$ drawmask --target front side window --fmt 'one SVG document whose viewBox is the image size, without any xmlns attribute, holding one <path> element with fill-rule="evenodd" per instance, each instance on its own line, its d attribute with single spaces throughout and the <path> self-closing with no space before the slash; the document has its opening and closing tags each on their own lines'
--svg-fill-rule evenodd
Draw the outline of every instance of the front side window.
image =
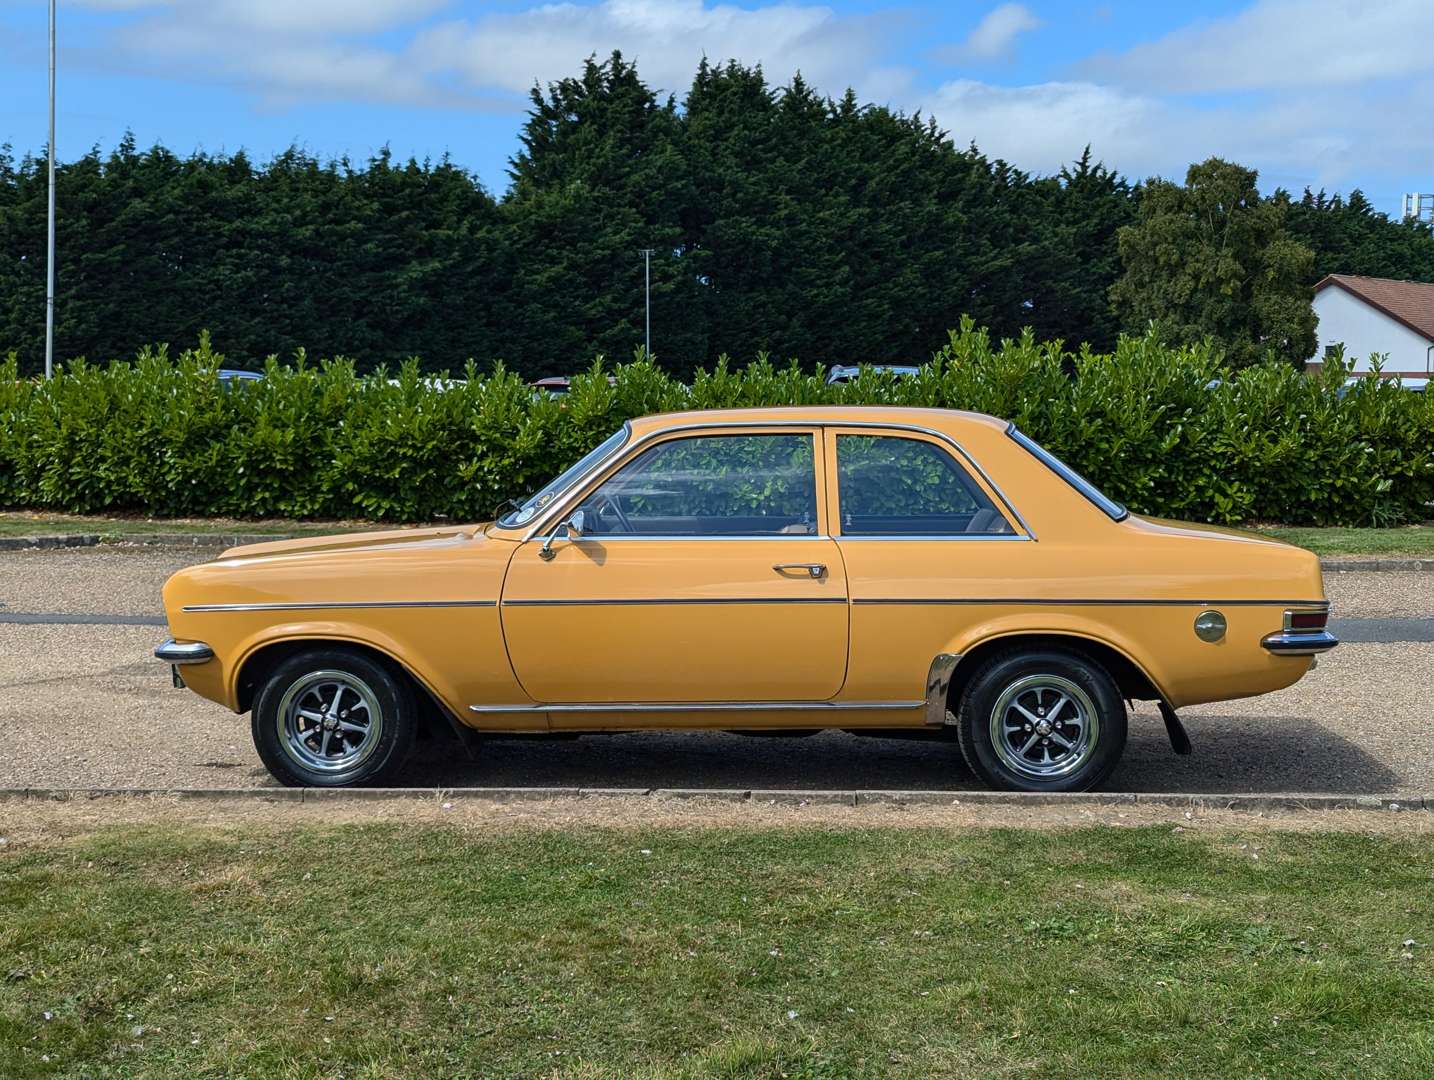
<svg viewBox="0 0 1434 1080">
<path fill-rule="evenodd" d="M 1013 535 L 1014 529 L 959 462 L 935 443 L 899 436 L 838 434 L 836 442 L 841 525 L 843 537 L 892 536 Z"/>
<path fill-rule="evenodd" d="M 813 435 L 803 434 L 706 435 L 670 440 L 650 448 L 625 465 L 584 500 L 581 506 L 584 536 L 658 536 L 705 537 L 785 535 L 814 535 L 818 529 Z"/>
</svg>

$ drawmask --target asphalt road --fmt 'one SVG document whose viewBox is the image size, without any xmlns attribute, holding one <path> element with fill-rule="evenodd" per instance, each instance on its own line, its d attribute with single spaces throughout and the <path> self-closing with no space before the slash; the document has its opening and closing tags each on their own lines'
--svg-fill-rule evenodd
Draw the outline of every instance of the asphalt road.
<svg viewBox="0 0 1434 1080">
<path fill-rule="evenodd" d="M 159 587 L 167 573 L 197 560 L 195 551 L 84 549 L 72 551 L 6 553 L 0 560 L 0 787 L 44 786 L 245 787 L 271 785 L 250 744 L 248 720 L 170 686 L 167 668 L 149 658 L 163 626 L 158 610 Z M 1196 750 L 1189 758 L 1172 755 L 1159 717 L 1148 704 L 1136 709 L 1125 759 L 1107 786 L 1111 791 L 1298 792 L 1434 794 L 1434 753 L 1429 706 L 1434 666 L 1434 573 L 1348 573 L 1328 575 L 1327 588 L 1340 621 L 1334 631 L 1348 643 L 1322 659 L 1318 670 L 1280 694 L 1181 711 Z M 478 762 L 467 762 L 446 740 L 423 744 L 398 782 L 418 786 L 496 785 L 666 787 L 967 789 L 978 786 L 953 743 L 857 737 L 831 731 L 805 739 L 744 737 L 709 731 L 590 736 L 566 741 L 528 738 L 486 739 Z"/>
</svg>

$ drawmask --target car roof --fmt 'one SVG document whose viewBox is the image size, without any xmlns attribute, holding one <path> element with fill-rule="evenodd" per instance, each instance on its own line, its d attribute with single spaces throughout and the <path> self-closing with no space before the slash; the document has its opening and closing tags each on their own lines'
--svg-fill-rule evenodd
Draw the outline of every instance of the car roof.
<svg viewBox="0 0 1434 1080">
<path fill-rule="evenodd" d="M 833 425 L 852 423 L 902 425 L 935 429 L 948 432 L 962 428 L 981 427 L 1004 430 L 1008 422 L 981 413 L 933 408 L 878 406 L 823 405 L 689 411 L 649 415 L 631 421 L 633 432 L 640 435 L 678 427 L 723 424 L 803 423 Z"/>
</svg>

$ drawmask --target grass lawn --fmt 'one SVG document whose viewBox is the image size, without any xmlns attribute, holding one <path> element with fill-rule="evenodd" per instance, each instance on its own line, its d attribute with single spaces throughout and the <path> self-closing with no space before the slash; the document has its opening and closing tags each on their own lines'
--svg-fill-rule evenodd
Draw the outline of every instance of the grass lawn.
<svg viewBox="0 0 1434 1080">
<path fill-rule="evenodd" d="M 1022 1076 L 1413 1077 L 1434 1075 L 1434 846 L 1421 834 L 1250 833 L 1160 827 L 1062 829 L 578 827 L 546 831 L 384 823 L 265 824 L 239 829 L 147 824 L 0 848 L 0 1075 L 87 1077 L 343 1076 L 347 1078 L 492 1076 L 793 1078 Z"/>
<path fill-rule="evenodd" d="M 1266 527 L 1258 530 L 1288 542 L 1304 547 L 1322 556 L 1349 556 L 1434 557 L 1434 524 L 1387 528 L 1325 527 Z"/>
</svg>

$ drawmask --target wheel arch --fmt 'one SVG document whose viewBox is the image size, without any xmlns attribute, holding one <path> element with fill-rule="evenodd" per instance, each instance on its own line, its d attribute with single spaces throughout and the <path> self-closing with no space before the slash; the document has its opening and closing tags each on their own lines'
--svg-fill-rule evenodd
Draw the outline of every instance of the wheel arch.
<svg viewBox="0 0 1434 1080">
<path fill-rule="evenodd" d="M 960 703 L 969 682 L 987 657 L 1019 647 L 1031 649 L 1055 648 L 1080 654 L 1096 662 L 1111 675 L 1124 699 L 1161 700 L 1165 698 L 1163 691 L 1142 665 L 1121 648 L 1106 641 L 1077 632 L 1044 630 L 1038 632 L 1016 631 L 993 635 L 983 639 L 963 652 L 953 671 L 947 691 L 947 709 L 953 713 L 959 712 Z"/>
<path fill-rule="evenodd" d="M 333 647 L 350 650 L 384 666 L 409 685 L 418 708 L 419 733 L 461 735 L 457 727 L 460 723 L 438 694 L 393 653 L 368 641 L 336 635 L 314 635 L 285 637 L 266 641 L 253 648 L 237 665 L 233 682 L 232 698 L 236 712 L 243 713 L 252 709 L 258 690 L 264 679 L 288 658 L 313 648 Z"/>
</svg>

